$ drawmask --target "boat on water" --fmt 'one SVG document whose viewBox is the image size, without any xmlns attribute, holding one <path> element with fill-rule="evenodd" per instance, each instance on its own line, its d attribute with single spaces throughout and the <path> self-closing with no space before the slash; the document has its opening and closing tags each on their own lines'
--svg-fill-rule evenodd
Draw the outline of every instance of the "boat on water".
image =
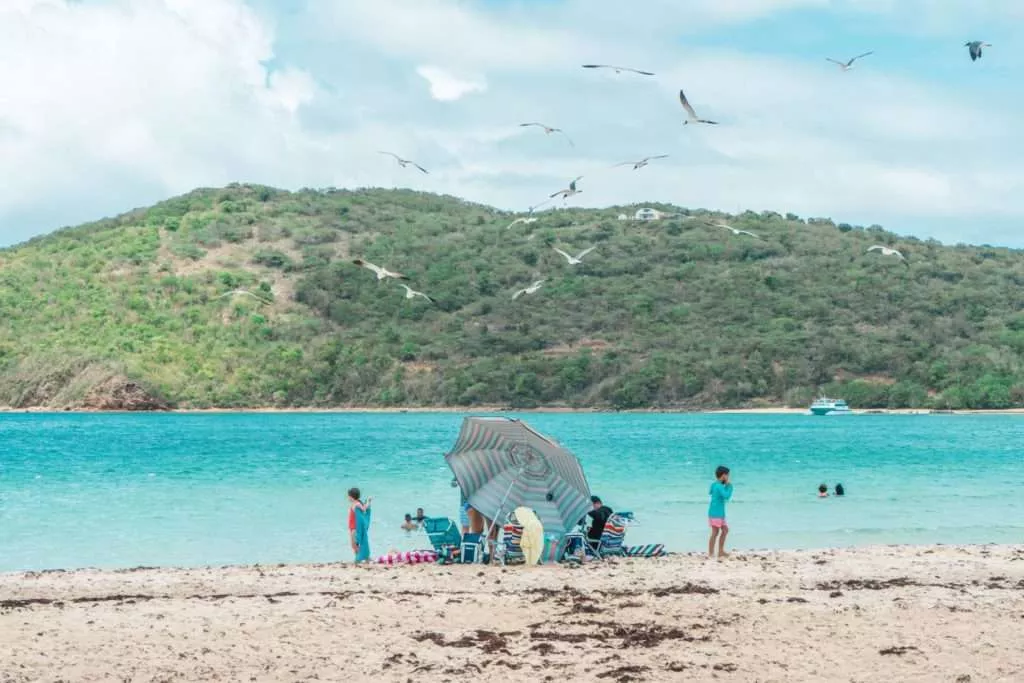
<svg viewBox="0 0 1024 683">
<path fill-rule="evenodd" d="M 851 411 L 845 400 L 841 399 L 828 398 L 823 396 L 815 400 L 810 407 L 811 414 L 816 415 L 832 415 L 851 414 Z"/>
</svg>

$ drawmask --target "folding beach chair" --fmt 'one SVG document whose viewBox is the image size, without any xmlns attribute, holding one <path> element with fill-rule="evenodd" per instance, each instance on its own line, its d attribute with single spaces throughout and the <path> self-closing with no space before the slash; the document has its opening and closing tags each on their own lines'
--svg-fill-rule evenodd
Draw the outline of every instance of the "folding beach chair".
<svg viewBox="0 0 1024 683">
<path fill-rule="evenodd" d="M 635 521 L 631 512 L 614 513 L 606 523 L 600 541 L 595 544 L 588 542 L 587 547 L 590 554 L 600 559 L 604 559 L 608 557 L 624 555 L 623 544 L 627 527 Z"/>
<path fill-rule="evenodd" d="M 452 562 L 460 553 L 463 543 L 462 535 L 454 522 L 446 517 L 428 518 L 423 520 L 423 527 L 438 556 L 438 561 L 444 563 Z"/>
<path fill-rule="evenodd" d="M 456 561 L 460 563 L 481 563 L 484 561 L 483 544 L 483 534 L 475 533 L 468 533 L 463 535 L 460 550 L 459 557 Z"/>
<path fill-rule="evenodd" d="M 506 565 L 525 562 L 525 555 L 521 547 L 521 543 L 523 532 L 523 527 L 510 522 L 504 525 L 503 530 L 502 544 L 503 550 L 502 563 Z"/>
</svg>

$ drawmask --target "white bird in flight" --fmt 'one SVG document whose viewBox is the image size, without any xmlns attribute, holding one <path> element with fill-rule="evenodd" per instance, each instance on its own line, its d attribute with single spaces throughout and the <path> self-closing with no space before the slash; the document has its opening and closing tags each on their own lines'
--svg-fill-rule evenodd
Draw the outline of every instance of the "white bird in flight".
<svg viewBox="0 0 1024 683">
<path fill-rule="evenodd" d="M 585 64 L 581 67 L 588 69 L 610 69 L 615 71 L 615 73 L 620 74 L 625 71 L 647 76 L 654 76 L 655 74 L 651 72 L 633 68 L 601 64 Z"/>
<path fill-rule="evenodd" d="M 401 157 L 391 152 L 383 151 L 379 151 L 380 154 L 387 155 L 393 157 L 400 166 L 404 168 L 411 165 L 420 171 L 425 174 L 430 174 L 427 170 L 418 164 L 410 160 Z"/>
<path fill-rule="evenodd" d="M 841 70 L 845 72 L 853 68 L 854 62 L 873 53 L 873 51 L 870 51 L 851 58 L 848 61 L 844 62 L 830 58 L 826 58 L 826 60 L 838 65 Z"/>
<path fill-rule="evenodd" d="M 516 219 L 508 225 L 506 229 L 510 229 L 515 225 L 520 223 L 529 224 L 536 222 L 539 218 L 531 217 L 521 217 Z"/>
<path fill-rule="evenodd" d="M 755 238 L 760 240 L 760 237 L 754 233 L 748 231 L 735 228 L 727 224 L 719 222 L 714 222 L 709 224 L 716 227 L 723 228 L 729 230 L 736 236 L 743 235 L 747 235 Z"/>
<path fill-rule="evenodd" d="M 407 299 L 413 299 L 417 297 L 423 297 L 426 301 L 430 302 L 434 301 L 430 297 L 423 293 L 412 289 L 412 288 L 407 285 L 400 283 L 400 286 L 404 288 L 406 292 L 405 297 Z"/>
<path fill-rule="evenodd" d="M 512 297 L 513 300 L 517 299 L 522 296 L 528 294 L 532 294 L 539 290 L 545 280 L 539 280 L 534 282 L 528 287 L 519 290 L 514 293 Z"/>
<path fill-rule="evenodd" d="M 638 161 L 629 161 L 620 163 L 615 165 L 616 167 L 621 166 L 632 165 L 634 170 L 647 166 L 651 160 L 666 158 L 670 155 L 664 154 L 662 155 L 658 155 L 646 157 Z"/>
<path fill-rule="evenodd" d="M 567 140 L 571 147 L 575 147 L 574 143 L 562 129 L 549 126 L 545 124 L 537 122 L 530 122 L 528 123 L 521 123 L 519 127 L 538 127 L 543 129 L 546 134 L 559 133 Z"/>
<path fill-rule="evenodd" d="M 688 101 L 682 89 L 680 89 L 679 94 L 680 101 L 684 109 L 686 110 L 688 117 L 684 124 L 703 124 L 718 125 L 718 122 L 699 118 L 694 109 Z"/>
<path fill-rule="evenodd" d="M 898 250 L 881 245 L 874 245 L 865 250 L 868 252 L 878 251 L 884 256 L 895 256 L 906 264 L 906 259 L 902 253 Z"/>
<path fill-rule="evenodd" d="M 261 303 L 269 305 L 271 302 L 247 290 L 241 289 L 235 289 L 220 295 L 216 298 L 222 298 L 239 295 L 248 296 L 255 299 Z"/>
<path fill-rule="evenodd" d="M 383 268 L 362 259 L 356 259 L 351 262 L 358 266 L 366 268 L 375 273 L 378 281 L 388 278 L 393 278 L 397 279 L 408 280 L 408 277 L 398 272 L 391 271 L 385 268 Z"/>
<path fill-rule="evenodd" d="M 578 190 L 576 186 L 577 182 L 584 176 L 579 176 L 570 182 L 568 189 L 562 190 L 552 194 L 549 198 L 553 198 L 561 196 L 565 200 L 569 197 L 582 192 L 582 190 Z"/>
<path fill-rule="evenodd" d="M 582 259 L 589 253 L 595 249 L 596 245 L 583 250 L 575 256 L 573 256 L 558 248 L 554 248 L 555 251 L 565 257 L 569 265 L 577 265 L 582 263 Z"/>
</svg>

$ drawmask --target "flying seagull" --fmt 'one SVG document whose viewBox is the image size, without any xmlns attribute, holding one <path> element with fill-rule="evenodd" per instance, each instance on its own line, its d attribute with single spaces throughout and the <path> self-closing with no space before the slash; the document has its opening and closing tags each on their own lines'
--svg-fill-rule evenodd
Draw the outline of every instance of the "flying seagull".
<svg viewBox="0 0 1024 683">
<path fill-rule="evenodd" d="M 248 296 L 255 299 L 261 303 L 266 304 L 270 304 L 271 302 L 247 290 L 241 289 L 235 289 L 220 295 L 216 298 L 223 298 L 238 295 Z"/>
<path fill-rule="evenodd" d="M 411 165 L 420 171 L 425 174 L 429 173 L 426 169 L 411 160 L 405 159 L 391 152 L 383 151 L 379 151 L 380 154 L 387 155 L 393 157 L 400 166 L 404 168 Z"/>
<path fill-rule="evenodd" d="M 430 302 L 434 301 L 430 297 L 423 293 L 412 289 L 412 288 L 407 285 L 400 283 L 400 286 L 404 288 L 406 292 L 405 297 L 407 299 L 413 299 L 418 296 L 423 298 L 427 301 Z"/>
<path fill-rule="evenodd" d="M 558 248 L 554 248 L 555 251 L 565 257 L 569 265 L 577 265 L 582 263 L 582 258 L 595 249 L 596 245 L 588 248 L 581 252 L 577 255 L 573 256 Z"/>
<path fill-rule="evenodd" d="M 991 47 L 991 44 L 981 41 L 969 41 L 964 44 L 964 46 L 969 48 L 969 54 L 972 61 L 982 58 L 982 49 L 986 47 Z"/>
<path fill-rule="evenodd" d="M 699 118 L 693 108 L 689 103 L 682 89 L 679 92 L 680 102 L 687 113 L 688 117 L 684 124 L 694 123 L 695 124 L 705 124 L 718 125 L 718 122 Z"/>
<path fill-rule="evenodd" d="M 868 252 L 879 251 L 884 256 L 895 256 L 906 264 L 906 259 L 902 253 L 898 250 L 881 245 L 874 245 L 865 250 Z"/>
<path fill-rule="evenodd" d="M 543 129 L 546 134 L 559 133 L 566 139 L 571 146 L 575 146 L 573 142 L 569 137 L 562 129 L 549 126 L 545 124 L 537 122 L 531 122 L 527 123 L 521 123 L 519 127 L 538 127 Z"/>
<path fill-rule="evenodd" d="M 520 223 L 529 224 L 536 222 L 538 219 L 534 217 L 521 217 L 516 219 L 505 228 L 509 229 L 516 225 Z"/>
<path fill-rule="evenodd" d="M 580 176 L 570 182 L 568 189 L 562 190 L 552 194 L 550 198 L 561 196 L 565 199 L 569 197 L 582 192 L 582 190 L 577 190 L 576 183 L 584 176 Z"/>
<path fill-rule="evenodd" d="M 716 227 L 723 228 L 729 230 L 736 236 L 742 235 L 746 235 L 759 239 L 761 238 L 759 236 L 749 231 L 743 230 L 738 229 L 724 223 L 718 222 L 714 222 L 709 224 Z"/>
<path fill-rule="evenodd" d="M 519 290 L 514 293 L 512 297 L 513 300 L 517 299 L 521 296 L 525 294 L 532 294 L 539 290 L 545 280 L 539 280 L 534 282 L 528 287 Z"/>
<path fill-rule="evenodd" d="M 826 58 L 826 60 L 838 65 L 841 70 L 845 72 L 853 68 L 853 65 L 855 61 L 863 57 L 873 54 L 873 50 L 850 58 L 847 62 L 843 62 L 830 58 Z"/>
<path fill-rule="evenodd" d="M 651 72 L 635 69 L 633 68 L 601 64 L 586 64 L 581 67 L 589 69 L 611 69 L 615 71 L 615 73 L 620 74 L 625 71 L 647 76 L 654 76 L 655 74 Z"/>
<path fill-rule="evenodd" d="M 351 262 L 358 266 L 366 268 L 374 272 L 376 275 L 378 281 L 391 277 L 397 279 L 408 280 L 409 278 L 399 272 L 390 271 L 362 259 L 356 259 Z"/>
<path fill-rule="evenodd" d="M 666 158 L 670 155 L 664 154 L 662 155 L 658 155 L 646 157 L 638 161 L 630 161 L 619 163 L 614 166 L 619 166 L 632 165 L 634 170 L 647 166 L 651 160 Z"/>
</svg>

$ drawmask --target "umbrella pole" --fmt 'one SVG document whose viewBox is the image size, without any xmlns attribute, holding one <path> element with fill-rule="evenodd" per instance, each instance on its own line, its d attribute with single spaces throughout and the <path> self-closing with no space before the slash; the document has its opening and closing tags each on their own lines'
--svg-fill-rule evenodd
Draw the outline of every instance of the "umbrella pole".
<svg viewBox="0 0 1024 683">
<path fill-rule="evenodd" d="M 496 512 L 492 518 L 491 523 L 485 531 L 485 541 L 490 544 L 490 534 L 498 520 L 498 517 L 501 513 L 505 505 L 518 478 L 518 476 L 522 474 L 525 468 L 520 468 L 516 477 L 513 478 L 503 498 L 502 499 Z"/>
</svg>

